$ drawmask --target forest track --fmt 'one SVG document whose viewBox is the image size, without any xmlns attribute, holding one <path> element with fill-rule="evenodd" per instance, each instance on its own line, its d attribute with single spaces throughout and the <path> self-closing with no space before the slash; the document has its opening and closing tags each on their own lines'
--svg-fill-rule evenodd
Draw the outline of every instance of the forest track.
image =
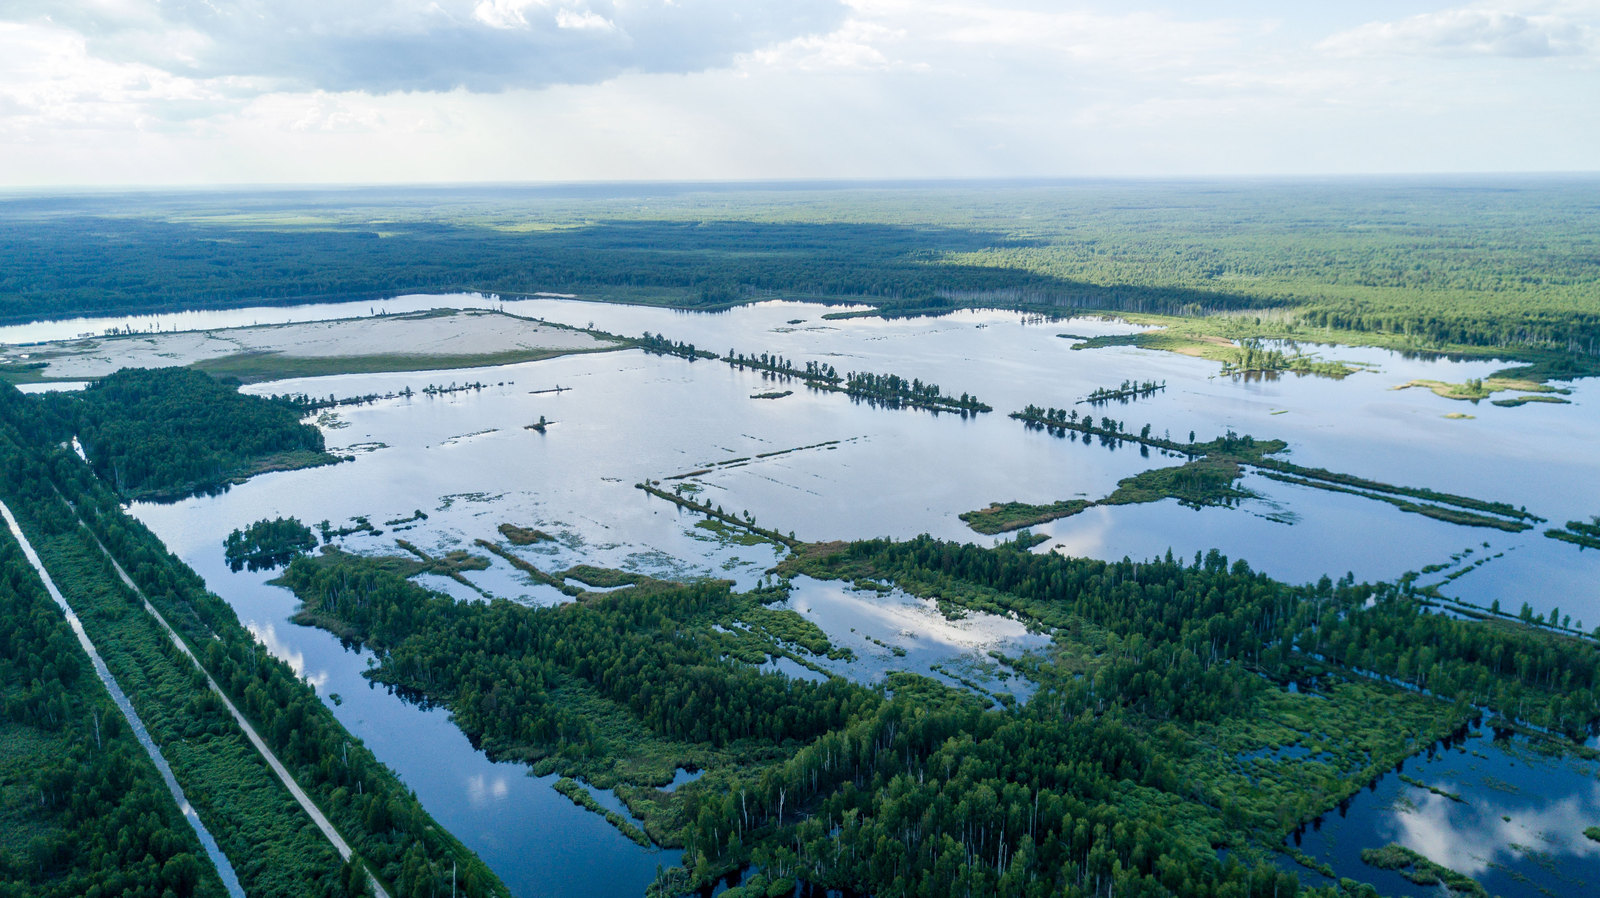
<svg viewBox="0 0 1600 898">
<path fill-rule="evenodd" d="M 0 500 L 0 514 L 22 551 L 25 558 L 35 570 L 49 595 L 60 608 L 96 674 L 109 693 L 113 703 L 123 715 L 135 737 L 150 759 L 186 821 L 194 831 L 223 884 L 230 898 L 246 898 L 231 862 L 199 817 L 148 730 L 88 635 L 76 613 L 54 582 L 8 506 Z"/>
<path fill-rule="evenodd" d="M 342 836 L 259 735 L 254 727 L 212 677 L 195 654 L 129 576 L 115 557 L 79 518 L 79 523 L 89 534 L 123 583 L 138 597 L 144 608 L 166 633 L 173 643 L 204 677 L 209 688 L 218 697 L 265 762 L 346 862 L 355 854 Z M 367 878 L 376 898 L 391 898 L 388 892 L 369 870 Z"/>
</svg>

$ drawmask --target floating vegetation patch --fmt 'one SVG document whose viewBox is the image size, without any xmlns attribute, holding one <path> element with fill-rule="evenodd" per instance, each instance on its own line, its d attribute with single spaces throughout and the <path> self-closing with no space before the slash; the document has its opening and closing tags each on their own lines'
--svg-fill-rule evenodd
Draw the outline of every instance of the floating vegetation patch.
<svg viewBox="0 0 1600 898">
<path fill-rule="evenodd" d="M 351 524 L 335 529 L 327 519 L 323 520 L 317 525 L 323 544 L 328 544 L 334 539 L 364 533 L 374 536 L 382 535 L 382 531 L 374 527 L 366 516 L 358 516 L 350 519 Z"/>
<path fill-rule="evenodd" d="M 498 428 L 490 428 L 482 430 L 450 437 L 440 443 L 440 447 L 449 446 L 453 446 L 469 440 L 498 432 Z"/>
<path fill-rule="evenodd" d="M 424 521 L 428 519 L 428 515 L 420 509 L 416 509 L 411 515 L 386 521 L 384 526 L 394 527 Z"/>
<path fill-rule="evenodd" d="M 525 528 L 509 523 L 503 523 L 498 526 L 498 530 L 507 541 L 518 546 L 525 546 L 547 541 L 555 541 L 555 537 L 539 529 Z"/>
</svg>

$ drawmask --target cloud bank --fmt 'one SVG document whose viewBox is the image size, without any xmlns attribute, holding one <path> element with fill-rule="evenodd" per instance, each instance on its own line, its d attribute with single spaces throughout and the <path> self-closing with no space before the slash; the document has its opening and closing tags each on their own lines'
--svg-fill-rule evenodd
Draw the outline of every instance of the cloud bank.
<svg viewBox="0 0 1600 898">
<path fill-rule="evenodd" d="M 479 92 L 603 82 L 628 72 L 684 74 L 729 65 L 738 55 L 788 40 L 831 31 L 843 21 L 846 8 L 836 0 L 247 0 L 217 4 L 204 0 L 102 0 L 64 4 L 50 0 L 20 0 L 1 15 L 13 20 L 64 27 L 84 36 L 89 53 L 113 62 L 142 64 L 184 78 L 254 78 L 277 90 L 361 91 L 371 93 L 465 90 Z"/>
</svg>

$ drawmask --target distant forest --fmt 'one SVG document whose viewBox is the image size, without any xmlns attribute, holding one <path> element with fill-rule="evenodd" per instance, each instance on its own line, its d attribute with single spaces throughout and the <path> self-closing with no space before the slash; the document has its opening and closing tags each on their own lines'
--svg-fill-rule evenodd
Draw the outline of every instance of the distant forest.
<svg viewBox="0 0 1600 898">
<path fill-rule="evenodd" d="M 1524 178 L 1470 181 L 1100 183 L 741 190 L 694 185 L 600 189 L 512 188 L 307 191 L 11 198 L 0 205 L 0 321 L 381 297 L 412 291 L 571 292 L 594 298 L 714 310 L 770 297 L 874 303 L 891 312 L 925 314 L 967 305 L 1181 314 L 1240 312 L 1332 332 L 1394 335 L 1415 348 L 1492 347 L 1600 355 L 1600 300 L 1593 288 L 1600 265 L 1600 179 Z"/>
</svg>

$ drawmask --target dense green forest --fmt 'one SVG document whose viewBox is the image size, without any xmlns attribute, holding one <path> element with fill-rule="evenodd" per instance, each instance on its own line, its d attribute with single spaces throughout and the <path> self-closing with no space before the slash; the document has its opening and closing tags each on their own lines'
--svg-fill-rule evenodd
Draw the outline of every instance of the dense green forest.
<svg viewBox="0 0 1600 898">
<path fill-rule="evenodd" d="M 312 530 L 296 518 L 280 518 L 260 520 L 243 529 L 232 530 L 224 542 L 225 558 L 232 570 L 237 571 L 247 567 L 252 571 L 273 568 L 286 564 L 295 556 L 316 548 L 319 540 Z M 391 526 L 406 521 L 390 521 Z"/>
<path fill-rule="evenodd" d="M 254 396 L 190 368 L 123 369 L 78 392 L 49 393 L 45 399 L 63 435 L 76 435 L 94 471 L 128 498 L 179 498 L 190 493 L 216 490 L 258 473 L 337 462 L 325 452 L 321 430 L 301 422 L 302 410 L 289 400 Z"/>
<path fill-rule="evenodd" d="M 0 896 L 7 898 L 75 898 L 90 894 L 114 898 L 165 898 L 169 896 L 222 897 L 223 885 L 153 766 L 90 667 L 90 662 L 10 533 L 0 525 L 0 735 Z"/>
<path fill-rule="evenodd" d="M 251 895 L 332 896 L 364 891 L 364 869 L 390 886 L 391 895 L 428 895 L 448 891 L 453 867 L 459 867 L 460 895 L 504 895 L 504 886 L 475 856 L 442 830 L 391 772 L 341 726 L 312 690 L 288 665 L 265 652 L 224 601 L 206 590 L 200 578 L 171 554 L 151 532 L 122 509 L 120 497 L 56 438 L 60 422 L 44 414 L 44 402 L 0 387 L 0 496 L 10 505 L 159 745 L 183 744 L 168 760 Z M 275 777 L 189 663 L 174 647 L 112 568 L 107 553 L 122 564 L 144 595 L 166 618 L 357 853 L 360 862 L 346 865 Z"/>
<path fill-rule="evenodd" d="M 659 842 L 686 848 L 684 867 L 662 872 L 658 894 L 678 894 L 750 862 L 775 890 L 800 882 L 877 894 L 1281 896 L 1312 893 L 1272 858 L 1290 830 L 1328 810 L 1394 764 L 1488 710 L 1498 722 L 1584 738 L 1600 719 L 1600 654 L 1590 642 L 1505 622 L 1468 621 L 1437 613 L 1407 585 L 1323 581 L 1307 587 L 1285 586 L 1219 555 L 1109 563 L 1022 551 L 1029 541 L 990 549 L 923 539 L 800 546 L 779 572 L 859 582 L 893 582 L 957 614 L 978 610 L 1013 616 L 1056 636 L 1045 654 L 1007 660 L 1040 686 L 1029 703 L 995 708 L 986 698 L 910 674 L 893 674 L 883 688 L 790 679 L 746 666 L 780 655 L 812 664 L 832 650 L 820 632 L 808 637 L 769 605 L 786 597 L 785 583 L 739 595 L 722 582 L 645 583 L 546 609 L 504 601 L 461 603 L 407 581 L 403 564 L 330 550 L 297 559 L 281 578 L 305 603 L 299 619 L 363 643 L 382 658 L 369 676 L 446 704 L 460 725 L 492 752 L 616 787 Z M 1306 758 L 1280 758 L 1243 769 L 1235 758 L 1276 740 L 1316 747 Z M 692 763 L 707 774 L 670 795 L 654 791 L 675 765 Z M 1310 691 L 1290 692 L 1287 683 L 1315 683 Z"/>
<path fill-rule="evenodd" d="M 512 293 L 559 290 L 601 298 L 713 309 L 772 296 L 878 303 L 895 314 L 936 313 L 969 304 L 1174 314 L 1222 313 L 1262 334 L 1383 342 L 1409 348 L 1516 349 L 1593 356 L 1600 352 L 1600 308 L 1591 288 L 1600 234 L 1593 211 L 1600 184 L 1591 178 L 1506 179 L 949 185 L 734 188 L 710 186 L 283 191 L 248 194 L 27 197 L 0 202 L 0 319 L 9 321 L 471 289 Z"/>
</svg>

